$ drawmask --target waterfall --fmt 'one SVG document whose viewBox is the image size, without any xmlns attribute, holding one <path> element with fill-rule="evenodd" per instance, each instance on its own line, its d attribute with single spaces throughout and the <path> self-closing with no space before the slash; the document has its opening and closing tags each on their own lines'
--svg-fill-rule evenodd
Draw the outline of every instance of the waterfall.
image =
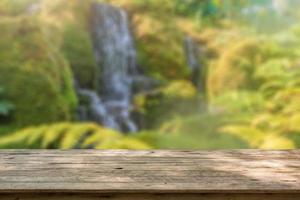
<svg viewBox="0 0 300 200">
<path fill-rule="evenodd" d="M 205 71 L 205 67 L 203 63 L 203 59 L 202 50 L 199 45 L 194 39 L 189 36 L 186 36 L 184 40 L 184 50 L 187 64 L 189 68 L 190 76 L 191 81 L 200 94 L 200 96 L 198 96 L 198 103 L 199 111 L 203 112 L 207 110 L 207 97 L 206 84 L 206 80 L 207 76 Z"/>
<path fill-rule="evenodd" d="M 77 86 L 77 92 L 79 96 L 87 98 L 89 102 L 87 106 L 81 105 L 80 110 L 81 120 L 89 120 L 97 122 L 104 126 L 125 132 L 136 132 L 138 129 L 135 123 L 131 118 L 134 77 L 139 76 L 136 63 L 136 53 L 133 38 L 130 32 L 127 14 L 124 10 L 112 6 L 107 4 L 94 2 L 92 6 L 91 11 L 91 18 L 90 22 L 91 28 L 91 36 L 93 44 L 94 53 L 97 64 L 97 68 L 95 72 L 96 82 L 96 90 L 84 89 Z"/>
<path fill-rule="evenodd" d="M 203 70 L 200 61 L 200 49 L 198 45 L 191 37 L 187 36 L 186 36 L 184 40 L 184 49 L 185 53 L 186 61 L 188 65 L 191 76 L 191 80 L 195 87 L 202 92 L 203 86 L 202 76 Z"/>
</svg>

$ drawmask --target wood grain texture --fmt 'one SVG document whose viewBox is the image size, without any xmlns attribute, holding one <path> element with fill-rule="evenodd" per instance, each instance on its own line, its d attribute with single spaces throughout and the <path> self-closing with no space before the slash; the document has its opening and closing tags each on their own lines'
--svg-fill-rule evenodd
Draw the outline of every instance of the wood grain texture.
<svg viewBox="0 0 300 200">
<path fill-rule="evenodd" d="M 217 200 L 224 194 L 231 194 L 236 196 L 248 194 L 257 194 L 264 195 L 279 194 L 277 199 L 291 199 L 300 194 L 300 151 L 296 150 L 286 151 L 267 151 L 251 150 L 229 151 L 131 151 L 121 150 L 113 151 L 79 150 L 62 151 L 56 150 L 6 150 L 0 152 L 0 192 L 6 196 L 0 196 L 0 200 L 9 199 L 36 199 L 32 197 L 13 198 L 15 193 L 55 193 L 60 194 L 73 193 L 94 195 L 98 194 L 125 194 L 129 195 L 148 194 L 146 199 L 154 199 L 153 194 L 182 194 L 192 196 L 196 194 L 211 195 Z M 77 199 L 85 199 L 78 194 Z M 165 197 L 155 199 L 173 199 Z M 105 199 L 91 196 L 95 199 Z M 117 199 L 130 199 L 125 197 Z M 197 197 L 193 199 L 206 199 Z M 259 199 L 254 197 L 249 199 Z"/>
<path fill-rule="evenodd" d="M 181 194 L 183 193 L 177 194 L 107 194 L 103 195 L 87 194 L 54 194 L 48 193 L 50 194 L 18 194 L 0 195 L 0 200 L 299 200 L 299 195 L 295 194 Z"/>
</svg>

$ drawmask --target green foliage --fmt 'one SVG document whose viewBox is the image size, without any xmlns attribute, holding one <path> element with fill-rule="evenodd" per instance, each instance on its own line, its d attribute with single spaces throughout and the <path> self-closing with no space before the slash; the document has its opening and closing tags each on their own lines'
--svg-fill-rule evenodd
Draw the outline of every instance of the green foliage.
<svg viewBox="0 0 300 200">
<path fill-rule="evenodd" d="M 175 12 L 179 14 L 184 16 L 188 16 L 194 18 L 197 23 L 201 26 L 205 25 L 214 26 L 218 25 L 223 20 L 228 18 L 233 19 L 241 13 L 241 9 L 248 5 L 252 1 L 246 0 L 238 0 L 240 1 L 232 0 L 189 0 L 185 1 L 179 0 L 173 0 L 174 4 Z"/>
<path fill-rule="evenodd" d="M 261 12 L 250 15 L 253 22 L 252 27 L 241 27 L 251 24 L 251 20 L 242 17 L 243 8 L 249 8 L 253 5 L 268 6 L 274 1 L 262 0 L 240 0 L 148 0 L 99 0 L 123 7 L 128 10 L 137 45 L 140 66 L 145 74 L 161 81 L 161 88 L 135 97 L 137 109 L 144 115 L 147 123 L 144 127 L 149 128 L 139 134 L 127 136 L 92 124 L 73 124 L 68 122 L 27 128 L 0 138 L 0 148 L 60 148 L 64 149 L 77 148 L 127 148 L 131 149 L 164 148 L 212 149 L 219 148 L 257 148 L 276 149 L 300 147 L 300 83 L 299 79 L 300 37 L 300 27 L 293 27 L 292 30 L 266 36 L 254 30 L 260 27 L 269 25 L 268 21 L 279 21 L 278 15 Z M 43 0 L 41 11 L 33 15 L 27 11 L 35 0 L 0 0 L 0 25 L 1 29 L 0 48 L 0 84 L 5 90 L 5 98 L 0 97 L 0 115 L 10 115 L 0 127 L 0 134 L 12 132 L 21 127 L 72 120 L 77 101 L 72 81 L 74 76 L 82 87 L 94 88 L 95 63 L 88 27 L 90 0 Z M 187 81 L 190 74 L 186 61 L 183 46 L 183 40 L 186 35 L 190 36 L 204 48 L 201 55 L 208 67 L 207 88 L 209 98 L 208 113 L 199 108 L 203 100 L 191 83 Z M 285 17 L 279 17 L 288 22 L 286 26 L 279 25 L 280 29 L 290 26 L 291 21 Z M 296 8 L 287 11 L 294 16 Z"/>
<path fill-rule="evenodd" d="M 92 88 L 96 87 L 94 82 L 93 82 L 96 69 L 96 65 L 92 50 L 92 46 L 89 33 L 84 29 L 83 29 L 78 26 L 70 24 L 65 27 L 63 50 L 64 54 L 65 52 L 66 57 L 69 61 L 73 71 L 74 75 L 78 81 L 80 85 L 85 87 Z"/>
<path fill-rule="evenodd" d="M 36 2 L 36 0 L 1 0 L 0 3 L 0 15 L 16 15 L 24 13 L 30 4 Z"/>
<path fill-rule="evenodd" d="M 7 116 L 8 116 L 8 115 L 12 110 L 14 108 L 13 104 L 10 101 L 3 99 L 2 100 L 4 89 L 0 87 L 0 98 L 1 96 L 0 103 L 0 115 Z"/>
<path fill-rule="evenodd" d="M 260 64 L 262 58 L 261 47 L 263 44 L 263 42 L 253 38 L 245 37 L 243 38 L 239 37 L 235 38 L 234 36 L 234 44 L 230 43 L 226 45 L 230 45 L 225 48 L 220 50 L 219 56 L 215 62 L 211 62 L 211 67 L 209 72 L 208 83 L 209 96 L 212 99 L 225 92 L 233 90 L 242 89 L 255 89 L 257 84 L 260 83 L 253 79 L 254 67 Z"/>
<path fill-rule="evenodd" d="M 267 132 L 259 129 L 255 127 L 244 126 L 240 125 L 242 126 L 228 126 L 223 129 L 224 132 L 228 132 L 232 134 L 241 138 L 246 141 L 250 144 L 252 148 L 269 149 L 294 149 L 295 147 L 294 143 L 286 137 L 281 135 L 277 132 Z"/>
<path fill-rule="evenodd" d="M 91 38 L 89 30 L 89 20 L 90 14 L 89 12 L 91 1 L 88 0 L 84 1 L 76 0 L 71 3 L 69 10 L 73 17 L 64 23 L 62 28 L 63 32 L 62 52 L 65 56 L 65 57 L 69 62 L 73 72 L 74 76 L 78 82 L 82 87 L 91 88 L 91 89 L 95 87 L 94 79 L 95 81 L 96 64 L 96 60 L 94 56 Z"/>
<path fill-rule="evenodd" d="M 76 99 L 72 84 L 72 76 L 68 64 L 58 52 L 59 48 L 48 34 L 50 28 L 44 24 L 42 26 L 33 18 L 16 18 L 0 20 L 1 32 L 0 49 L 6 49 L 0 53 L 0 66 L 1 74 L 0 83 L 6 90 L 6 95 L 15 106 L 15 111 L 13 114 L 13 120 L 18 126 L 22 126 L 47 122 L 52 122 L 60 120 L 67 120 L 72 118 L 72 111 L 76 104 Z M 51 27 L 51 30 L 55 31 L 55 27 Z"/>
<path fill-rule="evenodd" d="M 243 113 L 251 114 L 255 113 L 264 109 L 265 101 L 265 99 L 263 95 L 254 91 L 240 90 L 232 90 L 234 91 L 227 92 L 212 100 L 211 105 L 211 107 L 215 107 L 223 112 L 235 114 L 234 113 Z"/>
<path fill-rule="evenodd" d="M 30 127 L 4 137 L 0 138 L 0 148 L 18 148 L 25 149 L 23 148 L 46 149 L 64 149 L 85 148 L 108 149 L 148 149 L 151 147 L 140 140 L 127 136 L 125 136 L 115 131 L 101 127 L 91 123 L 84 124 L 61 123 L 51 125 L 44 125 L 36 127 Z"/>
<path fill-rule="evenodd" d="M 162 123 L 175 115 L 185 115 L 193 113 L 198 110 L 197 105 L 199 96 L 196 89 L 190 81 L 184 80 L 174 80 L 150 93 L 150 94 L 143 95 L 143 94 L 136 96 L 135 100 L 135 104 L 139 111 L 143 113 L 145 118 L 145 122 L 144 127 L 151 128 L 159 126 Z"/>
<path fill-rule="evenodd" d="M 191 82 L 183 80 L 176 80 L 178 81 L 174 81 L 170 82 L 166 87 L 165 86 L 162 90 L 163 95 L 167 96 L 167 98 L 175 98 L 190 99 L 194 98 L 197 94 L 197 90 L 196 89 L 192 84 Z"/>
<path fill-rule="evenodd" d="M 225 134 L 222 134 L 218 129 L 228 122 L 229 119 L 232 123 L 234 119 L 234 115 L 227 115 L 205 114 L 199 114 L 195 115 L 181 115 L 175 116 L 167 121 L 164 122 L 158 130 L 146 131 L 140 133 L 136 135 L 137 138 L 150 144 L 153 148 L 158 149 L 231 149 L 248 148 L 247 143 L 242 141 L 239 137 Z"/>
<path fill-rule="evenodd" d="M 135 35 L 137 36 L 137 45 L 139 58 L 139 62 L 143 68 L 145 72 L 155 78 L 162 80 L 166 80 L 183 78 L 187 77 L 188 73 L 188 69 L 184 55 L 183 46 L 183 42 L 184 36 L 181 30 L 177 27 L 175 19 L 165 14 L 159 15 L 159 19 L 157 16 L 152 16 L 151 13 L 147 14 L 141 13 L 137 13 L 134 18 Z"/>
<path fill-rule="evenodd" d="M 298 58 L 293 55 L 297 55 L 297 50 L 299 47 L 293 45 L 284 50 L 282 45 L 287 46 L 287 43 L 276 43 L 280 48 L 275 47 L 273 52 L 269 51 L 268 55 L 262 63 L 254 68 L 253 79 L 260 80 L 260 84 L 256 93 L 263 97 L 262 106 L 260 109 L 255 111 L 253 116 L 243 123 L 228 125 L 223 128 L 223 131 L 236 135 L 249 142 L 253 148 L 282 149 L 288 149 L 298 147 L 300 146 L 299 140 L 293 140 L 294 136 L 300 133 L 299 125 L 300 123 L 300 84 L 299 79 L 300 71 L 298 62 L 299 62 Z M 293 38 L 293 34 L 288 37 Z M 286 50 L 290 53 L 285 54 Z M 274 42 L 272 38 L 270 42 Z M 277 49 L 281 49 L 281 53 Z M 255 102 L 259 102 L 256 98 Z"/>
</svg>

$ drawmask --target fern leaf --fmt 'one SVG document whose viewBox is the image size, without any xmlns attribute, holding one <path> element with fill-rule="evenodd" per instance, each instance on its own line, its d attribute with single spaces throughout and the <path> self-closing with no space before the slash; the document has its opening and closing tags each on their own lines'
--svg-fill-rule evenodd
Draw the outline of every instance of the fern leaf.
<svg viewBox="0 0 300 200">
<path fill-rule="evenodd" d="M 70 126 L 70 123 L 64 123 L 53 126 L 46 131 L 45 131 L 43 139 L 41 143 L 41 147 L 44 148 L 48 148 L 52 145 L 57 141 L 58 141 L 61 136 L 65 133 Z"/>
</svg>

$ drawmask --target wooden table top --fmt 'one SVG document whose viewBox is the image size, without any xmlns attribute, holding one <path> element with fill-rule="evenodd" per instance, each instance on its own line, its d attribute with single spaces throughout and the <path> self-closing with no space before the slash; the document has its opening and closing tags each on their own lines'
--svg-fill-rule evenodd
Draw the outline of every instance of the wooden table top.
<svg viewBox="0 0 300 200">
<path fill-rule="evenodd" d="M 106 151 L 90 150 L 72 150 L 68 151 L 52 150 L 1 150 L 0 155 L 0 193 L 28 192 L 32 193 L 45 192 L 56 193 L 60 192 L 113 193 L 300 193 L 300 150 L 280 151 L 240 150 L 228 151 L 141 151 L 113 150 Z"/>
</svg>

